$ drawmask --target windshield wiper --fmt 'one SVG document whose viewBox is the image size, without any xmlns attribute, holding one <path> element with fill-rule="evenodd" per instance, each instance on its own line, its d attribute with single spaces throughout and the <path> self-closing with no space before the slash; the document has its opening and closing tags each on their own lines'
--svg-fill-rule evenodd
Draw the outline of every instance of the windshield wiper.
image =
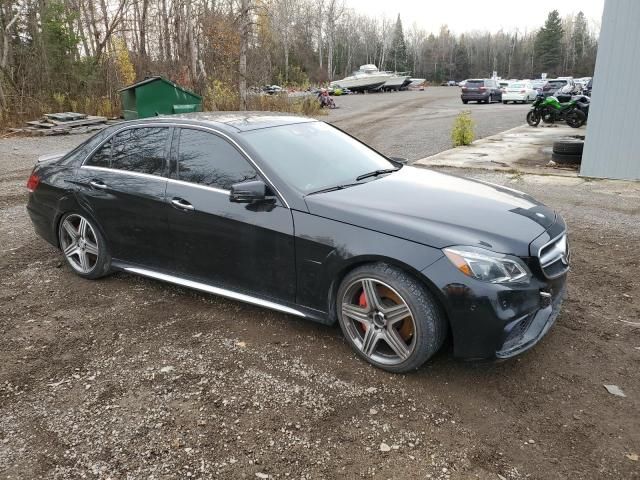
<svg viewBox="0 0 640 480">
<path fill-rule="evenodd" d="M 351 183 L 347 184 L 343 184 L 325 188 L 315 191 L 308 193 L 307 196 L 317 194 L 333 191 L 344 189 L 352 186 L 361 185 L 360 183 Z"/>
<path fill-rule="evenodd" d="M 396 167 L 398 168 L 382 169 L 381 169 L 370 172 L 360 175 L 356 177 L 356 181 L 359 181 L 370 177 L 374 177 L 380 175 L 394 172 L 400 169 L 400 167 Z"/>
</svg>

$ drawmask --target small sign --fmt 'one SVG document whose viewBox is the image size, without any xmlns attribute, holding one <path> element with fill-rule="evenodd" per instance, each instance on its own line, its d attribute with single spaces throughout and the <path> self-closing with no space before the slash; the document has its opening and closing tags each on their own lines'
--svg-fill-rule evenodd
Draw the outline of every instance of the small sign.
<svg viewBox="0 0 640 480">
<path fill-rule="evenodd" d="M 547 73 L 541 73 L 541 78 L 542 80 L 546 80 L 547 76 Z"/>
</svg>

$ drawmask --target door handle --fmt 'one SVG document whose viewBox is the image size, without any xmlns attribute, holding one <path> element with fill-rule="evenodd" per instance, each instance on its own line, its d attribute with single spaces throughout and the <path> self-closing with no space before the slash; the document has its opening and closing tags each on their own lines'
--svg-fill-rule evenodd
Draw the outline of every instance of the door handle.
<svg viewBox="0 0 640 480">
<path fill-rule="evenodd" d="M 100 180 L 92 180 L 89 182 L 92 187 L 103 190 L 106 189 L 107 189 L 107 185 L 103 182 Z"/>
<path fill-rule="evenodd" d="M 183 199 L 179 198 L 173 198 L 171 201 L 172 205 L 182 210 L 191 211 L 195 209 L 193 205 Z"/>
</svg>

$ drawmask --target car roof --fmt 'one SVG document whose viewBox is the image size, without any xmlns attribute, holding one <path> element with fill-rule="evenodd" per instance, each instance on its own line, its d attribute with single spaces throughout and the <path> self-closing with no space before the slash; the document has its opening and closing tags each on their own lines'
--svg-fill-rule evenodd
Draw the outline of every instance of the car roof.
<svg viewBox="0 0 640 480">
<path fill-rule="evenodd" d="M 219 129 L 234 133 L 286 125 L 318 121 L 312 118 L 276 112 L 268 112 L 226 111 L 224 112 L 198 112 L 174 115 L 167 115 L 138 120 L 137 122 L 144 121 L 163 123 L 179 121 L 183 123 L 197 125 L 217 127 Z"/>
</svg>

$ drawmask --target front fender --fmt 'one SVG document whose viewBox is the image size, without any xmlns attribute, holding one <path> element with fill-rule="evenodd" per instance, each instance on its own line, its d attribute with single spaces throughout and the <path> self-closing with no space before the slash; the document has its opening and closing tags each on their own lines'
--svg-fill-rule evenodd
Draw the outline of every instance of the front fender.
<svg viewBox="0 0 640 480">
<path fill-rule="evenodd" d="M 335 320 L 334 309 L 335 292 L 346 273 L 362 264 L 381 261 L 395 265 L 419 277 L 420 272 L 444 255 L 439 249 L 367 229 L 302 212 L 293 211 L 295 230 L 296 267 L 297 271 L 297 303 L 327 313 L 329 318 Z"/>
</svg>

